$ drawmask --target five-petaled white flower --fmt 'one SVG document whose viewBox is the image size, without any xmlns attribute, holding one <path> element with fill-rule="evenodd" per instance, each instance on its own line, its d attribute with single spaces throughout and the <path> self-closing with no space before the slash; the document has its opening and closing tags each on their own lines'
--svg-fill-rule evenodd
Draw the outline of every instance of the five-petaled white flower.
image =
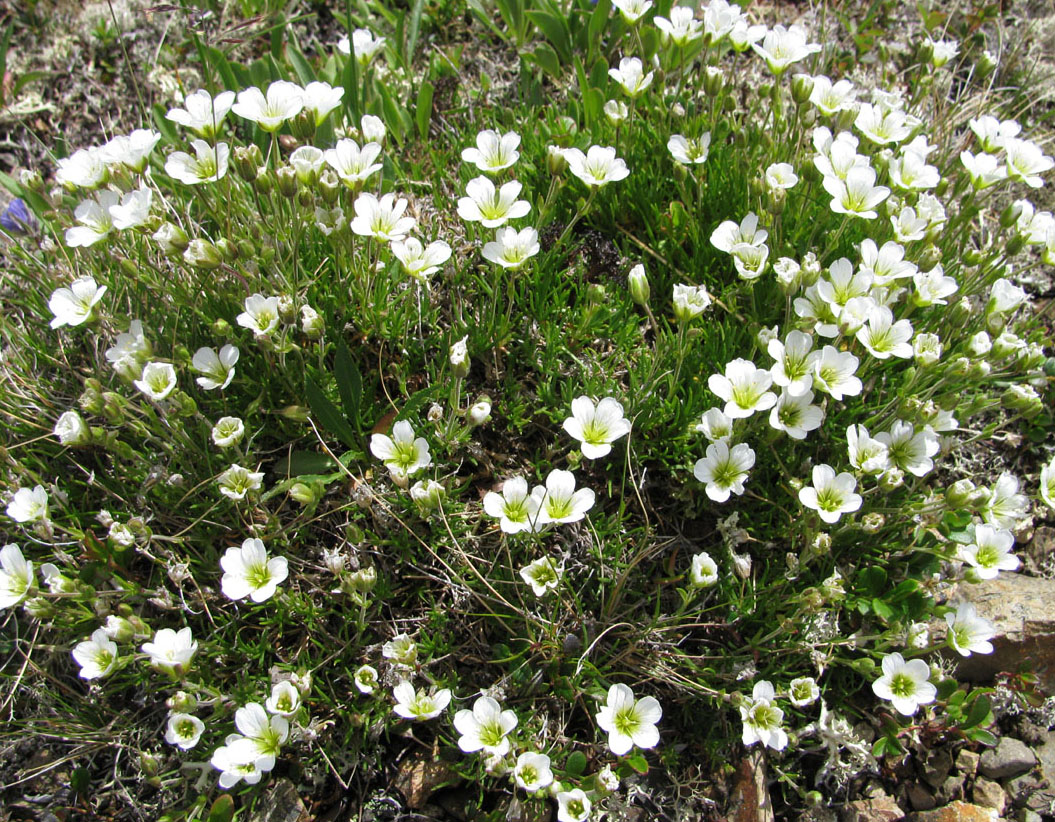
<svg viewBox="0 0 1055 822">
<path fill-rule="evenodd" d="M 653 23 L 660 32 L 664 43 L 668 38 L 676 47 L 682 47 L 703 36 L 703 23 L 695 18 L 694 9 L 686 6 L 675 6 L 670 9 L 669 18 L 657 16 L 653 19 Z"/>
<path fill-rule="evenodd" d="M 461 158 L 464 162 L 473 164 L 482 172 L 493 174 L 510 167 L 519 159 L 518 147 L 521 139 L 519 135 L 511 131 L 503 135 L 494 130 L 487 129 L 478 133 L 475 147 L 468 147 L 462 150 Z"/>
<path fill-rule="evenodd" d="M 218 353 L 213 348 L 203 347 L 198 349 L 192 359 L 192 367 L 203 375 L 195 379 L 197 384 L 206 390 L 223 389 L 227 387 L 233 379 L 235 371 L 235 366 L 239 358 L 239 349 L 231 344 L 227 344 L 222 347 Z"/>
<path fill-rule="evenodd" d="M 547 755 L 535 752 L 523 752 L 517 758 L 513 772 L 514 780 L 517 786 L 529 792 L 535 792 L 547 787 L 553 783 L 553 776 L 550 759 Z"/>
<path fill-rule="evenodd" d="M 520 576 L 531 588 L 536 597 L 543 597 L 550 591 L 556 590 L 563 575 L 563 566 L 557 565 L 550 557 L 543 557 L 520 569 Z"/>
<path fill-rule="evenodd" d="M 743 495 L 744 483 L 748 478 L 748 472 L 754 466 L 756 455 L 752 448 L 744 442 L 730 447 L 725 439 L 709 444 L 705 457 L 696 462 L 693 472 L 697 480 L 706 484 L 706 495 L 715 502 L 726 502 L 732 493 Z"/>
<path fill-rule="evenodd" d="M 56 329 L 65 326 L 78 326 L 94 318 L 94 309 L 107 291 L 107 287 L 98 285 L 92 276 L 84 276 L 73 281 L 69 287 L 60 287 L 53 292 L 49 300 L 48 306 L 54 316 L 50 324 L 51 328 Z"/>
<path fill-rule="evenodd" d="M 529 492 L 527 481 L 521 477 L 507 479 L 503 484 L 501 493 L 490 491 L 483 497 L 483 507 L 487 515 L 500 519 L 500 528 L 505 533 L 512 534 L 535 529 L 539 516 L 539 498 Z"/>
<path fill-rule="evenodd" d="M 211 437 L 215 445 L 221 448 L 231 447 L 238 444 L 244 435 L 245 431 L 244 423 L 240 418 L 231 416 L 220 417 L 211 430 Z"/>
<path fill-rule="evenodd" d="M 338 43 L 338 50 L 345 54 L 354 54 L 356 60 L 361 68 L 365 69 L 384 46 L 386 38 L 382 37 L 375 37 L 371 31 L 361 28 L 353 31 L 351 39 L 343 36 Z"/>
<path fill-rule="evenodd" d="M 712 303 L 712 297 L 704 285 L 697 286 L 684 284 L 674 284 L 673 289 L 673 302 L 675 318 L 681 323 L 688 322 L 703 313 Z"/>
<path fill-rule="evenodd" d="M 830 465 L 822 464 L 813 467 L 812 474 L 813 485 L 800 488 L 798 495 L 800 502 L 807 507 L 816 510 L 824 522 L 831 524 L 837 522 L 843 514 L 856 511 L 862 506 L 862 497 L 854 492 L 856 487 L 856 479 L 847 472 L 837 474 Z"/>
<path fill-rule="evenodd" d="M 12 543 L 4 546 L 0 551 L 0 609 L 10 608 L 22 601 L 35 586 L 35 579 L 33 571 L 33 563 L 25 559 L 18 545 Z"/>
<path fill-rule="evenodd" d="M 183 750 L 193 749 L 198 743 L 205 728 L 204 722 L 190 714 L 181 712 L 170 715 L 166 726 L 165 741 L 178 747 Z"/>
<path fill-rule="evenodd" d="M 377 142 L 369 142 L 360 147 L 357 142 L 349 138 L 341 138 L 336 144 L 334 148 L 326 150 L 323 155 L 325 163 L 332 168 L 343 183 L 354 190 L 383 167 L 381 163 L 376 161 L 383 147 Z"/>
<path fill-rule="evenodd" d="M 518 231 L 512 227 L 507 226 L 498 229 L 495 241 L 486 243 L 482 250 L 482 256 L 489 261 L 508 269 L 515 270 L 523 266 L 531 257 L 537 255 L 540 249 L 538 234 L 534 228 L 529 227 Z"/>
<path fill-rule="evenodd" d="M 929 682 L 930 668 L 926 662 L 920 659 L 905 660 L 900 653 L 891 653 L 882 660 L 883 675 L 871 684 L 873 691 L 879 698 L 891 701 L 895 709 L 904 716 L 914 715 L 920 706 L 934 702 L 937 694 L 937 688 Z"/>
<path fill-rule="evenodd" d="M 1021 560 L 1010 551 L 1014 543 L 1014 537 L 1010 530 L 985 524 L 974 525 L 973 542 L 959 547 L 959 558 L 974 568 L 978 579 L 994 579 L 1000 571 L 1015 571 L 1021 566 Z"/>
<path fill-rule="evenodd" d="M 609 69 L 609 76 L 619 84 L 627 96 L 635 98 L 651 85 L 655 73 L 650 71 L 645 75 L 641 60 L 636 57 L 622 57 L 618 68 Z"/>
<path fill-rule="evenodd" d="M 112 209 L 119 206 L 119 195 L 108 188 L 95 192 L 92 199 L 83 200 L 75 209 L 74 216 L 78 224 L 68 229 L 65 233 L 66 244 L 71 247 L 89 247 L 107 237 L 114 227 Z"/>
<path fill-rule="evenodd" d="M 615 148 L 592 145 L 585 154 L 576 147 L 564 150 L 564 156 L 572 173 L 586 185 L 591 188 L 604 186 L 608 183 L 625 179 L 630 173 L 623 159 L 617 158 Z"/>
<path fill-rule="evenodd" d="M 379 200 L 373 193 L 363 192 L 357 198 L 354 204 L 355 217 L 350 224 L 352 231 L 359 236 L 371 237 L 388 242 L 403 240 L 416 226 L 416 220 L 410 216 L 403 216 L 409 202 L 404 198 L 397 199 L 393 193 L 384 194 Z"/>
<path fill-rule="evenodd" d="M 221 142 L 213 146 L 204 140 L 196 139 L 191 144 L 195 151 L 195 156 L 182 152 L 175 152 L 168 157 L 165 164 L 165 174 L 188 185 L 193 185 L 217 181 L 225 176 L 229 167 L 230 149 L 227 143 Z"/>
<path fill-rule="evenodd" d="M 262 602 L 274 595 L 279 584 L 288 577 L 288 560 L 283 557 L 268 558 L 267 552 L 263 542 L 257 538 L 247 538 L 240 547 L 229 547 L 219 563 L 224 571 L 221 583 L 223 593 L 232 600 L 239 600 L 248 596 L 254 602 Z"/>
<path fill-rule="evenodd" d="M 243 500 L 249 492 L 261 489 L 264 472 L 253 472 L 244 467 L 237 464 L 233 464 L 216 478 L 222 495 L 234 500 Z"/>
<path fill-rule="evenodd" d="M 417 659 L 417 643 L 404 631 L 382 645 L 382 656 L 395 664 L 409 667 L 414 665 Z"/>
<path fill-rule="evenodd" d="M 810 389 L 803 394 L 792 396 L 786 389 L 781 394 L 770 412 L 769 422 L 772 428 L 785 432 L 792 439 L 803 440 L 808 432 L 819 428 L 823 419 L 823 412 L 819 406 L 812 405 L 814 394 Z"/>
<path fill-rule="evenodd" d="M 358 690 L 364 694 L 369 694 L 374 692 L 379 685 L 379 678 L 378 671 L 373 667 L 369 665 L 361 665 L 355 672 L 353 676 L 353 680 Z"/>
<path fill-rule="evenodd" d="M 777 401 L 776 394 L 768 390 L 773 382 L 771 373 L 756 366 L 749 360 L 738 358 L 729 362 L 726 366 L 724 374 L 713 374 L 708 379 L 708 386 L 712 392 L 725 401 L 724 413 L 731 419 L 746 418 L 758 411 L 769 410 Z"/>
<path fill-rule="evenodd" d="M 651 9 L 653 5 L 652 0 L 613 0 L 612 5 L 618 9 L 625 22 L 632 25 Z"/>
<path fill-rule="evenodd" d="M 151 641 L 144 643 L 141 647 L 142 652 L 149 656 L 151 665 L 174 674 L 181 675 L 185 673 L 198 649 L 198 642 L 193 639 L 191 627 L 185 627 L 178 631 L 167 628 L 158 630 Z"/>
<path fill-rule="evenodd" d="M 807 42 L 807 33 L 800 25 L 792 25 L 789 29 L 779 24 L 765 34 L 762 45 L 752 44 L 753 50 L 766 60 L 769 70 L 774 74 L 779 76 L 792 64 L 800 61 L 815 53 L 820 52 L 822 48 L 820 44 Z"/>
<path fill-rule="evenodd" d="M 834 212 L 867 219 L 875 219 L 878 215 L 874 209 L 890 195 L 889 187 L 875 185 L 876 173 L 870 166 L 853 166 L 848 170 L 844 179 L 829 176 L 823 178 L 823 186 L 832 197 L 830 208 Z"/>
<path fill-rule="evenodd" d="M 460 736 L 458 746 L 463 752 L 470 753 L 482 750 L 486 755 L 504 757 L 510 750 L 508 735 L 517 725 L 517 715 L 511 710 L 502 710 L 498 702 L 491 697 L 481 696 L 475 702 L 471 710 L 461 710 L 456 713 L 453 723 Z"/>
<path fill-rule="evenodd" d="M 516 200 L 522 189 L 522 185 L 515 180 L 507 182 L 498 189 L 488 177 L 481 176 L 469 181 L 466 185 L 466 196 L 458 199 L 457 210 L 459 217 L 468 222 L 479 222 L 485 227 L 496 228 L 505 224 L 508 220 L 523 217 L 529 213 L 531 206 L 526 200 Z"/>
<path fill-rule="evenodd" d="M 570 523 L 580 521 L 595 503 L 595 492 L 589 488 L 575 489 L 575 478 L 572 472 L 555 468 L 547 477 L 545 486 L 536 486 L 531 494 L 537 498 L 537 524 L 558 523 Z"/>
<path fill-rule="evenodd" d="M 605 397 L 595 405 L 593 400 L 583 395 L 572 401 L 572 416 L 565 419 L 563 423 L 564 430 L 575 439 L 580 441 L 583 457 L 590 459 L 597 459 L 605 456 L 611 451 L 612 443 L 617 439 L 629 433 L 632 424 L 624 417 L 623 406 L 613 397 Z"/>
<path fill-rule="evenodd" d="M 301 703 L 301 694 L 297 687 L 289 680 L 283 680 L 273 686 L 271 695 L 265 702 L 265 707 L 269 713 L 289 718 L 293 716 L 299 708 Z"/>
<path fill-rule="evenodd" d="M 442 689 L 429 694 L 424 690 L 417 691 L 409 681 L 403 680 L 393 688 L 393 695 L 397 703 L 393 709 L 396 714 L 404 718 L 412 720 L 428 720 L 436 717 L 446 709 L 452 697 L 450 689 Z"/>
<path fill-rule="evenodd" d="M 703 164 L 709 156 L 709 150 L 711 139 L 710 131 L 704 133 L 698 138 L 688 138 L 679 134 L 672 135 L 667 142 L 667 147 L 673 158 L 677 162 L 684 165 Z"/>
<path fill-rule="evenodd" d="M 656 725 L 662 717 L 662 709 L 658 701 L 650 695 L 636 700 L 632 689 L 624 684 L 615 684 L 610 687 L 606 702 L 595 716 L 599 728 L 608 733 L 608 745 L 613 753 L 620 756 L 628 753 L 633 746 L 645 749 L 655 747 L 659 741 L 659 733 Z"/>
<path fill-rule="evenodd" d="M 236 102 L 231 109 L 236 115 L 256 123 L 262 130 L 275 133 L 286 121 L 296 117 L 304 107 L 304 90 L 296 84 L 288 81 L 279 80 L 269 84 L 266 95 L 256 86 L 239 91 Z"/>
<path fill-rule="evenodd" d="M 343 98 L 344 87 L 332 87 L 328 82 L 313 81 L 303 88 L 302 95 L 304 109 L 313 115 L 316 127 L 322 124 L 328 115 L 340 105 Z"/>
<path fill-rule="evenodd" d="M 72 656 L 80 667 L 79 676 L 87 680 L 103 678 L 113 671 L 118 660 L 118 648 L 116 643 L 111 640 L 103 627 L 94 631 L 90 639 L 77 644 L 72 651 Z"/>
<path fill-rule="evenodd" d="M 207 139 L 213 138 L 235 101 L 236 95 L 234 91 L 223 91 L 214 98 L 205 90 L 199 89 L 184 97 L 184 108 L 173 108 L 167 112 L 166 119 L 188 128 L 200 137 Z"/>
<path fill-rule="evenodd" d="M 156 401 L 164 400 L 177 388 L 177 378 L 174 366 L 170 363 L 156 362 L 149 362 L 143 369 L 140 379 L 133 381 L 134 386 L 150 399 Z"/>
<path fill-rule="evenodd" d="M 741 716 L 743 723 L 742 742 L 747 746 L 759 741 L 765 746 L 777 751 L 783 750 L 788 742 L 788 736 L 781 726 L 784 714 L 782 710 L 775 705 L 775 692 L 771 683 L 765 680 L 755 682 L 751 699 L 746 699 L 740 707 Z"/>
<path fill-rule="evenodd" d="M 7 516 L 17 522 L 22 523 L 34 522 L 39 520 L 47 522 L 48 516 L 48 494 L 42 485 L 36 485 L 33 489 L 25 488 L 20 488 L 16 490 L 6 509 Z"/>
<path fill-rule="evenodd" d="M 791 680 L 788 690 L 788 698 L 792 705 L 799 708 L 808 706 L 820 698 L 820 690 L 816 682 L 813 677 L 802 677 Z"/>
<path fill-rule="evenodd" d="M 421 437 L 416 437 L 412 426 L 407 420 L 400 420 L 393 425 L 391 437 L 383 434 L 372 434 L 370 448 L 373 455 L 384 462 L 393 480 L 400 484 L 405 483 L 412 476 L 431 464 L 431 457 L 427 441 Z"/>
<path fill-rule="evenodd" d="M 993 652 L 993 646 L 990 641 L 995 635 L 994 626 L 987 620 L 978 616 L 974 604 L 963 602 L 958 604 L 955 613 L 949 612 L 945 614 L 947 625 L 947 637 L 949 645 L 959 654 L 966 657 L 973 653 L 988 654 Z"/>
<path fill-rule="evenodd" d="M 1042 501 L 1050 508 L 1055 509 L 1055 456 L 1051 460 L 1042 467 L 1040 475 L 1040 486 L 1039 491 Z"/>
<path fill-rule="evenodd" d="M 692 559 L 689 575 L 690 584 L 694 587 L 699 588 L 710 587 L 718 582 L 718 566 L 708 552 L 704 551 L 694 555 Z"/>
<path fill-rule="evenodd" d="M 245 310 L 236 317 L 236 323 L 240 326 L 253 331 L 256 337 L 262 337 L 271 334 L 277 327 L 280 319 L 279 310 L 279 300 L 277 296 L 265 297 L 257 292 L 244 299 L 244 306 Z"/>
<path fill-rule="evenodd" d="M 393 254 L 400 262 L 404 270 L 408 275 L 421 282 L 427 283 L 430 276 L 438 271 L 443 264 L 450 258 L 452 251 L 450 246 L 444 241 L 436 241 L 424 246 L 417 238 L 409 237 L 405 240 L 392 242 L 390 247 Z"/>
</svg>

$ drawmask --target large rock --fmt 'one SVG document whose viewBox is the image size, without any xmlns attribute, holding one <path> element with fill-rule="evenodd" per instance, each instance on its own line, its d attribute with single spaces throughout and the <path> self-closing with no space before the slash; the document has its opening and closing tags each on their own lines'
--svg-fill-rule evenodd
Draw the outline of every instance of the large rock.
<svg viewBox="0 0 1055 822">
<path fill-rule="evenodd" d="M 853 801 L 846 804 L 840 814 L 840 822 L 896 822 L 904 817 L 904 813 L 893 798 L 884 794 L 872 798 Z"/>
<path fill-rule="evenodd" d="M 955 801 L 944 807 L 932 810 L 918 812 L 910 815 L 909 822 L 993 822 L 994 815 L 990 809 L 959 801 Z"/>
<path fill-rule="evenodd" d="M 992 641 L 995 651 L 991 654 L 974 654 L 959 660 L 957 671 L 959 678 L 988 683 L 999 671 L 1014 671 L 1026 661 L 1039 676 L 1039 687 L 1047 694 L 1055 694 L 1055 581 L 1002 572 L 997 578 L 976 584 L 962 583 L 957 587 L 949 602 L 972 602 L 976 607 L 979 615 L 993 623 L 997 633 Z"/>
<path fill-rule="evenodd" d="M 1021 741 L 1010 737 L 1002 737 L 996 747 L 987 750 L 982 754 L 979 766 L 979 773 L 991 779 L 1000 779 L 1017 776 L 1031 770 L 1037 763 L 1037 758 L 1033 751 Z"/>
</svg>

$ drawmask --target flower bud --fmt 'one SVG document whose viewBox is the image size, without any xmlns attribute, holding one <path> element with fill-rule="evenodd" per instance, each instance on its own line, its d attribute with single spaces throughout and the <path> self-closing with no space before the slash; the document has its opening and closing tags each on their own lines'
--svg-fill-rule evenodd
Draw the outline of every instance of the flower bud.
<svg viewBox="0 0 1055 822">
<path fill-rule="evenodd" d="M 315 483 L 310 483 L 296 482 L 289 488 L 289 496 L 303 506 L 307 507 L 316 504 L 321 497 L 322 488 Z"/>
<path fill-rule="evenodd" d="M 983 361 L 972 362 L 967 372 L 967 376 L 972 379 L 982 379 L 988 376 L 991 372 L 991 366 L 988 362 L 983 360 Z"/>
<path fill-rule="evenodd" d="M 225 262 L 234 263 L 239 258 L 239 251 L 237 243 L 229 241 L 227 238 L 220 238 L 216 241 L 215 246 Z"/>
<path fill-rule="evenodd" d="M 449 354 L 449 360 L 452 367 L 452 373 L 456 379 L 463 379 L 468 375 L 470 367 L 470 360 L 467 351 L 467 335 L 451 346 Z"/>
<path fill-rule="evenodd" d="M 781 188 L 769 188 L 766 193 L 766 209 L 769 214 L 776 216 L 782 214 L 785 208 L 787 195 L 785 190 Z"/>
<path fill-rule="evenodd" d="M 969 508 L 971 505 L 972 494 L 977 490 L 975 484 L 969 479 L 964 478 L 953 483 L 945 490 L 945 500 L 947 507 L 951 510 L 955 510 Z"/>
<path fill-rule="evenodd" d="M 236 146 L 232 153 L 232 164 L 236 172 L 240 177 L 248 182 L 254 182 L 259 175 L 263 162 L 263 156 L 258 146 L 254 144 L 246 146 Z"/>
<path fill-rule="evenodd" d="M 808 102 L 814 87 L 814 78 L 808 74 L 802 73 L 797 73 L 793 75 L 791 82 L 791 88 L 792 98 L 797 105 L 801 106 Z"/>
<path fill-rule="evenodd" d="M 335 172 L 331 168 L 327 168 L 320 171 L 317 187 L 318 192 L 323 200 L 329 207 L 333 207 L 337 203 L 341 188 L 341 183 Z"/>
<path fill-rule="evenodd" d="M 618 126 L 627 119 L 629 112 L 627 105 L 621 101 L 609 100 L 604 106 L 604 113 L 610 124 L 614 126 Z"/>
<path fill-rule="evenodd" d="M 55 605 L 48 599 L 42 596 L 35 596 L 27 599 L 23 606 L 24 611 L 30 616 L 39 620 L 45 620 L 54 617 L 57 612 Z"/>
<path fill-rule="evenodd" d="M 432 403 L 429 408 L 426 417 L 427 421 L 435 423 L 443 419 L 443 409 L 441 405 L 437 403 Z"/>
<path fill-rule="evenodd" d="M 723 72 L 718 68 L 714 66 L 708 66 L 704 72 L 703 86 L 706 95 L 710 97 L 716 97 L 723 89 L 725 80 Z"/>
<path fill-rule="evenodd" d="M 410 494 L 412 498 L 424 512 L 436 510 L 441 504 L 446 495 L 445 487 L 435 480 L 430 479 L 416 482 L 410 489 Z"/>
<path fill-rule="evenodd" d="M 377 575 L 376 568 L 372 565 L 348 575 L 347 581 L 353 590 L 360 593 L 368 593 L 375 587 L 377 580 Z"/>
<path fill-rule="evenodd" d="M 186 264 L 194 268 L 205 270 L 214 270 L 220 267 L 223 262 L 221 253 L 215 245 L 206 240 L 200 238 L 191 241 L 184 252 L 183 257 Z"/>
<path fill-rule="evenodd" d="M 927 368 L 940 362 L 943 347 L 938 336 L 934 334 L 924 332 L 916 335 L 913 341 L 913 349 L 915 361 L 920 368 Z"/>
<path fill-rule="evenodd" d="M 314 111 L 304 108 L 290 122 L 290 128 L 293 134 L 299 141 L 306 142 L 310 142 L 314 137 L 316 130 L 315 116 Z"/>
<path fill-rule="evenodd" d="M 901 487 L 904 481 L 904 473 L 901 469 L 895 468 L 891 468 L 881 475 L 879 485 L 885 491 L 890 491 Z"/>
<path fill-rule="evenodd" d="M 955 326 L 962 326 L 974 314 L 974 309 L 970 300 L 966 297 L 962 297 L 956 303 L 952 304 L 948 310 L 951 323 Z"/>
<path fill-rule="evenodd" d="M 917 261 L 919 269 L 924 272 L 928 272 L 932 270 L 941 262 L 942 256 L 941 249 L 934 245 L 928 245 Z"/>
<path fill-rule="evenodd" d="M 185 231 L 178 226 L 170 222 L 164 222 L 151 237 L 157 242 L 162 252 L 167 255 L 174 256 L 181 253 L 188 247 L 189 239 Z"/>
<path fill-rule="evenodd" d="M 1001 396 L 1002 405 L 1007 408 L 1018 412 L 1025 418 L 1029 419 L 1040 413 L 1043 409 L 1043 401 L 1032 386 L 1027 384 L 1009 386 Z"/>
<path fill-rule="evenodd" d="M 253 182 L 253 186 L 256 192 L 262 196 L 267 196 L 271 191 L 275 183 L 275 179 L 269 170 L 265 168 L 261 168 L 258 175 Z"/>
<path fill-rule="evenodd" d="M 276 169 L 274 173 L 278 190 L 286 198 L 291 199 L 295 197 L 298 189 L 298 182 L 296 172 L 291 166 L 286 165 Z"/>
<path fill-rule="evenodd" d="M 78 399 L 78 405 L 85 411 L 97 415 L 101 414 L 104 406 L 104 402 L 102 398 L 102 385 L 100 381 L 94 378 L 89 378 L 85 380 L 85 386 L 84 390 Z"/>
<path fill-rule="evenodd" d="M 28 169 L 21 169 L 19 176 L 19 181 L 23 188 L 39 192 L 43 190 L 43 180 L 39 171 Z"/>
<path fill-rule="evenodd" d="M 562 175 L 567 168 L 568 164 L 563 152 L 563 148 L 550 144 L 547 148 L 546 162 L 547 170 L 551 176 L 558 177 Z"/>
<path fill-rule="evenodd" d="M 640 306 L 646 307 L 648 303 L 650 295 L 650 285 L 643 264 L 637 264 L 631 270 L 628 275 L 628 285 L 631 296 L 634 302 Z"/>
<path fill-rule="evenodd" d="M 302 188 L 297 191 L 296 201 L 299 207 L 306 209 L 314 207 L 315 201 L 315 195 L 310 189 Z"/>
<path fill-rule="evenodd" d="M 480 426 L 490 420 L 491 405 L 490 401 L 486 397 L 482 397 L 472 406 L 468 410 L 467 415 L 467 419 L 470 425 L 474 427 Z"/>
<path fill-rule="evenodd" d="M 869 512 L 862 517 L 861 524 L 862 528 L 866 533 L 873 534 L 877 533 L 885 524 L 885 518 L 882 513 L 874 512 Z"/>
<path fill-rule="evenodd" d="M 194 695 L 183 690 L 179 690 L 165 701 L 166 706 L 172 713 L 192 713 L 198 708 L 198 701 Z"/>
<path fill-rule="evenodd" d="M 306 304 L 301 307 L 301 325 L 303 333 L 307 336 L 309 340 L 319 340 L 323 335 L 325 327 L 324 321 L 321 315 L 310 306 Z"/>
<path fill-rule="evenodd" d="M 110 639 L 118 643 L 126 643 L 132 640 L 135 635 L 135 631 L 134 627 L 130 621 L 123 617 L 111 614 L 107 618 L 103 630 Z"/>
<path fill-rule="evenodd" d="M 281 416 L 292 421 L 303 423 L 307 422 L 310 416 L 310 410 L 304 406 L 294 405 L 289 405 L 278 411 Z"/>
<path fill-rule="evenodd" d="M 77 411 L 70 410 L 63 413 L 58 419 L 53 429 L 53 433 L 62 445 L 73 446 L 81 446 L 90 444 L 92 437 L 91 432 L 87 424 Z"/>
</svg>

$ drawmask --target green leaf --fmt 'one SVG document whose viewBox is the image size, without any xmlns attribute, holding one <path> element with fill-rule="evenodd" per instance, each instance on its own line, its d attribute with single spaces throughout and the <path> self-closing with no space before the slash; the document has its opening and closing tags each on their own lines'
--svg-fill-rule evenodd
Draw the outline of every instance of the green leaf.
<svg viewBox="0 0 1055 822">
<path fill-rule="evenodd" d="M 965 734 L 969 740 L 991 747 L 994 747 L 997 743 L 997 738 L 990 732 L 981 728 L 970 728 Z"/>
<path fill-rule="evenodd" d="M 293 67 L 299 81 L 301 85 L 306 85 L 317 80 L 317 76 L 309 63 L 303 54 L 295 44 L 291 42 L 286 45 L 286 52 L 287 58 Z"/>
<path fill-rule="evenodd" d="M 348 112 L 354 122 L 358 124 L 361 115 L 360 96 L 360 81 L 357 62 L 353 55 L 347 58 L 342 75 L 342 85 L 345 90 L 344 98 Z"/>
<path fill-rule="evenodd" d="M 585 772 L 587 764 L 587 760 L 585 755 L 580 751 L 574 751 L 568 757 L 565 764 L 565 770 L 569 775 L 578 776 Z"/>
<path fill-rule="evenodd" d="M 415 0 L 411 12 L 404 53 L 405 61 L 408 67 L 412 64 L 416 47 L 420 28 L 420 23 L 424 7 L 424 0 Z"/>
<path fill-rule="evenodd" d="M 424 81 L 421 86 L 418 93 L 415 111 L 415 117 L 419 135 L 423 140 L 427 139 L 431 120 L 432 109 L 434 93 L 434 86 L 430 81 Z"/>
<path fill-rule="evenodd" d="M 346 344 L 341 340 L 337 346 L 335 364 L 335 373 L 338 391 L 346 418 L 358 428 L 359 424 L 362 395 L 362 377 Z"/>
<path fill-rule="evenodd" d="M 355 432 L 333 402 L 329 400 L 318 385 L 312 379 L 307 379 L 305 385 L 307 401 L 314 417 L 319 424 L 330 433 L 336 436 L 349 448 L 357 448 L 357 440 Z"/>
<path fill-rule="evenodd" d="M 598 121 L 603 114 L 603 110 L 605 102 L 605 96 L 598 88 L 588 88 L 582 96 L 584 110 L 587 122 L 591 124 Z"/>
<path fill-rule="evenodd" d="M 525 61 L 536 65 L 555 80 L 560 81 L 563 77 L 563 72 L 560 61 L 555 51 L 545 44 L 540 44 L 531 52 L 521 55 Z"/>
<path fill-rule="evenodd" d="M 894 613 L 893 609 L 884 601 L 878 597 L 872 599 L 872 608 L 875 614 L 884 620 L 888 621 L 893 617 Z"/>
<path fill-rule="evenodd" d="M 984 694 L 980 694 L 972 703 L 965 719 L 961 724 L 961 728 L 965 729 L 984 724 L 986 725 L 990 724 L 992 714 L 990 700 Z"/>
<path fill-rule="evenodd" d="M 4 172 L 0 172 L 0 184 L 13 195 L 24 200 L 29 207 L 33 210 L 38 218 L 44 212 L 51 209 L 51 206 L 36 192 L 26 189 L 18 182 Z"/>
<path fill-rule="evenodd" d="M 648 763 L 644 756 L 639 752 L 635 752 L 626 758 L 626 764 L 639 774 L 647 774 L 649 769 Z"/>
<path fill-rule="evenodd" d="M 878 596 L 884 592 L 888 578 L 887 573 L 883 568 L 876 566 L 870 566 L 863 569 L 858 576 L 858 585 L 869 595 L 873 597 Z"/>
<path fill-rule="evenodd" d="M 598 0 L 589 21 L 589 38 L 591 43 L 599 43 L 603 32 L 608 22 L 611 9 L 611 0 Z"/>
<path fill-rule="evenodd" d="M 211 63 L 220 75 L 225 89 L 232 90 L 243 88 L 250 84 L 240 82 L 231 63 L 227 59 L 223 52 L 215 48 L 204 46 L 199 46 L 199 55 L 205 64 Z M 194 42 L 198 42 L 196 37 Z"/>
<path fill-rule="evenodd" d="M 409 420 L 412 416 L 417 414 L 430 398 L 432 394 L 431 389 L 424 389 L 417 392 L 409 398 L 397 415 L 394 421 Z"/>
<path fill-rule="evenodd" d="M 566 20 L 559 16 L 544 11 L 532 9 L 526 12 L 527 17 L 536 24 L 546 38 L 553 47 L 563 64 L 570 64 L 572 60 L 572 48 L 570 32 Z"/>
<path fill-rule="evenodd" d="M 941 680 L 937 685 L 937 698 L 942 701 L 947 701 L 958 688 L 958 681 L 951 677 Z"/>
<path fill-rule="evenodd" d="M 284 477 L 298 477 L 306 475 L 316 475 L 327 474 L 337 467 L 336 462 L 327 455 L 314 452 L 300 451 L 293 451 L 292 453 L 278 460 L 272 469 L 274 475 Z"/>
<path fill-rule="evenodd" d="M 228 794 L 221 794 L 213 803 L 208 813 L 207 822 L 231 822 L 234 816 L 235 808 L 233 798 Z"/>
</svg>

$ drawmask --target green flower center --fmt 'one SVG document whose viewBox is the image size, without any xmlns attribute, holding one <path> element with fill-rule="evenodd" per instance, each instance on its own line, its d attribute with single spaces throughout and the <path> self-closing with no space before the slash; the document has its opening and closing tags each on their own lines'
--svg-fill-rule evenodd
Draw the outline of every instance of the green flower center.
<svg viewBox="0 0 1055 822">
<path fill-rule="evenodd" d="M 896 697 L 903 698 L 908 697 L 915 693 L 916 687 L 915 679 L 904 673 L 898 673 L 891 678 L 890 685 L 891 693 Z"/>
<path fill-rule="evenodd" d="M 501 744 L 506 734 L 497 718 L 482 725 L 479 732 L 480 741 L 487 747 L 495 747 Z"/>
<path fill-rule="evenodd" d="M 618 732 L 626 736 L 632 736 L 641 724 L 632 705 L 622 709 L 614 716 L 613 723 Z"/>
<path fill-rule="evenodd" d="M 979 547 L 976 553 L 975 558 L 978 565 L 984 568 L 992 568 L 996 566 L 999 561 L 1000 555 L 996 548 L 989 545 L 985 545 Z"/>
</svg>

